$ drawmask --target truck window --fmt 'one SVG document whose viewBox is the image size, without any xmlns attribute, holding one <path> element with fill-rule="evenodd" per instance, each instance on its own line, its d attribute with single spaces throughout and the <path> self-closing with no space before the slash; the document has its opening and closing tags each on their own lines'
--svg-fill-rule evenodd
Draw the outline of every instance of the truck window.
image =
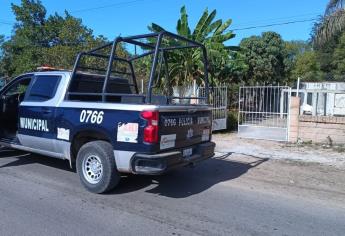
<svg viewBox="0 0 345 236">
<path fill-rule="evenodd" d="M 37 76 L 32 86 L 26 99 L 24 100 L 29 101 L 46 101 L 54 97 L 61 78 L 60 76 Z"/>
<path fill-rule="evenodd" d="M 88 101 L 101 101 L 101 96 L 102 90 L 105 78 L 105 76 L 101 75 L 93 74 L 81 73 L 77 72 L 74 79 L 72 81 L 68 92 L 75 93 L 82 93 L 78 95 L 72 95 L 68 98 L 71 100 Z M 130 95 L 133 94 L 137 94 L 132 84 L 129 83 L 129 79 L 125 77 L 121 77 L 110 77 L 107 85 L 106 92 L 115 95 L 107 97 L 107 101 L 112 102 L 121 102 L 121 95 L 116 96 L 116 94 L 126 94 Z"/>
<path fill-rule="evenodd" d="M 29 86 L 31 79 L 32 78 L 24 78 L 26 79 L 22 79 L 18 82 L 14 82 L 16 83 L 14 84 L 6 91 L 4 95 L 7 96 L 18 95 L 16 94 L 20 95 L 25 93 L 28 86 Z"/>
</svg>

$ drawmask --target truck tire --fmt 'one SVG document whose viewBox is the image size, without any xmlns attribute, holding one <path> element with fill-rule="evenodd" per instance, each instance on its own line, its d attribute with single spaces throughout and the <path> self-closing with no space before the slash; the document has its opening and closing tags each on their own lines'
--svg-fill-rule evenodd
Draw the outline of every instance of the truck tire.
<svg viewBox="0 0 345 236">
<path fill-rule="evenodd" d="M 76 164 L 77 172 L 84 187 L 91 192 L 96 193 L 103 193 L 112 190 L 118 184 L 120 179 L 120 175 L 117 170 L 112 145 L 105 141 L 93 141 L 85 144 L 81 147 L 77 155 L 77 159 Z"/>
</svg>

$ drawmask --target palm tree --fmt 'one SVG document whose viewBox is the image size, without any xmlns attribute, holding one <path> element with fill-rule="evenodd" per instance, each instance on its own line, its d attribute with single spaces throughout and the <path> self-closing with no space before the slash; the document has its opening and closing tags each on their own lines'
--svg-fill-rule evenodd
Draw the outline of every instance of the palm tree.
<svg viewBox="0 0 345 236">
<path fill-rule="evenodd" d="M 216 9 L 209 13 L 207 9 L 204 11 L 194 30 L 192 31 L 189 26 L 188 17 L 185 6 L 183 6 L 180 11 L 180 17 L 177 22 L 176 30 L 178 34 L 187 38 L 204 44 L 207 50 L 210 63 L 209 69 L 211 76 L 211 78 L 221 71 L 230 58 L 229 55 L 229 48 L 224 45 L 225 42 L 235 36 L 232 31 L 228 30 L 228 28 L 233 21 L 230 19 L 224 22 L 221 19 L 215 20 L 216 14 Z M 179 86 L 189 84 L 195 79 L 199 84 L 202 83 L 203 72 L 202 67 L 202 55 L 200 50 L 196 49 L 184 49 L 186 50 L 176 51 L 168 54 L 169 68 L 169 82 L 168 86 Z M 153 23 L 148 27 L 151 32 L 159 32 L 165 30 L 162 26 Z M 162 84 L 168 85 L 163 82 Z"/>
<path fill-rule="evenodd" d="M 325 13 L 320 22 L 317 26 L 316 29 L 316 33 L 313 39 L 314 43 L 318 46 L 322 46 L 323 45 L 339 34 L 339 33 L 345 29 L 345 0 L 330 0 L 326 8 L 326 9 Z"/>
</svg>

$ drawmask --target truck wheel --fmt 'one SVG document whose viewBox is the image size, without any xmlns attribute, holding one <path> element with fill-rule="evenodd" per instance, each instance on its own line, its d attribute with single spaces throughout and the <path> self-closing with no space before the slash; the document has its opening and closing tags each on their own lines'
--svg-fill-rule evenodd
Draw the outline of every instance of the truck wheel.
<svg viewBox="0 0 345 236">
<path fill-rule="evenodd" d="M 88 191 L 95 193 L 103 193 L 112 190 L 119 182 L 120 176 L 117 170 L 112 146 L 110 143 L 103 141 L 93 141 L 85 144 L 81 147 L 77 155 L 76 168 L 82 183 Z"/>
</svg>

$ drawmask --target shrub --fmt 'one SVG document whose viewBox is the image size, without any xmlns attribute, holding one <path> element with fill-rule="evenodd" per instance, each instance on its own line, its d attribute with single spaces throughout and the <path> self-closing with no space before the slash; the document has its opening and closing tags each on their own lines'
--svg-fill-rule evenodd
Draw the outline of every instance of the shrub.
<svg viewBox="0 0 345 236">
<path fill-rule="evenodd" d="M 236 110 L 230 110 L 229 112 L 228 110 L 227 125 L 227 131 L 237 131 L 238 129 L 238 111 Z"/>
</svg>

